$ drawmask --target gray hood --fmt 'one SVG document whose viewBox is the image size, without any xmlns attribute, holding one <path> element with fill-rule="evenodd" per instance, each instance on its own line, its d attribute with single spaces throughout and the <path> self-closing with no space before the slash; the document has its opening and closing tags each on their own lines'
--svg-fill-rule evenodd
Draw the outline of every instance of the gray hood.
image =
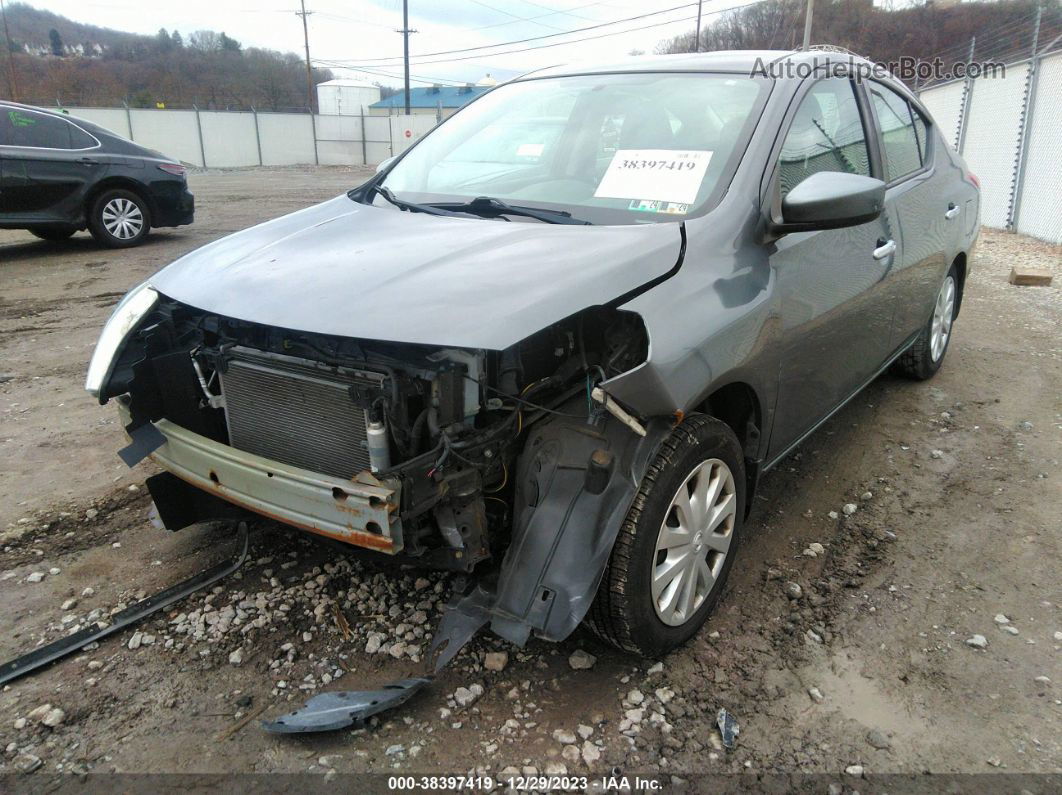
<svg viewBox="0 0 1062 795">
<path fill-rule="evenodd" d="M 234 318 L 289 329 L 349 337 L 470 348 L 503 349 L 588 306 L 607 303 L 670 271 L 680 256 L 681 235 L 678 223 L 619 226 L 580 226 L 433 216 L 359 204 L 343 196 L 214 241 L 176 261 L 148 280 L 162 294 L 199 309 Z"/>
</svg>

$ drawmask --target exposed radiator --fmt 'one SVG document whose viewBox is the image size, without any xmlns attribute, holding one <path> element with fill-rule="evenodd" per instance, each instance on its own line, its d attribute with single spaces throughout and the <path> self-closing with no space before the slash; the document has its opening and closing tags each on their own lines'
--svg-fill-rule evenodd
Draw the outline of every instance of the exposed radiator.
<svg viewBox="0 0 1062 795">
<path fill-rule="evenodd" d="M 387 377 L 380 374 L 347 368 L 337 368 L 304 359 L 236 347 L 228 351 L 231 357 L 221 377 L 230 446 L 311 471 L 348 479 L 370 466 L 366 445 L 366 412 L 355 404 L 350 393 L 351 386 L 379 388 Z"/>
</svg>

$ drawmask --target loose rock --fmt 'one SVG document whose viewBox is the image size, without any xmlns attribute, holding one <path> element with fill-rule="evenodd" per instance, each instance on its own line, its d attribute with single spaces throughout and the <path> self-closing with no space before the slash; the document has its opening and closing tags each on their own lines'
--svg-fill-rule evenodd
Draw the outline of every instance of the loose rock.
<svg viewBox="0 0 1062 795">
<path fill-rule="evenodd" d="M 573 670 L 588 670 L 593 668 L 597 660 L 595 656 L 581 649 L 577 649 L 570 656 L 568 661 L 570 666 Z"/>
</svg>

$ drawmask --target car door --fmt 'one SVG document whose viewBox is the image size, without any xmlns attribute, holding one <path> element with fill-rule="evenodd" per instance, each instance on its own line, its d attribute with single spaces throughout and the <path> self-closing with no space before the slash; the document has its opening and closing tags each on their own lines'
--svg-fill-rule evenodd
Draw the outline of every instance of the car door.
<svg viewBox="0 0 1062 795">
<path fill-rule="evenodd" d="M 878 81 L 869 81 L 867 85 L 877 134 L 881 143 L 884 177 L 887 183 L 886 207 L 895 214 L 902 239 L 902 255 L 896 260 L 893 299 L 895 309 L 892 344 L 898 347 L 919 331 L 927 321 L 947 269 L 945 247 L 951 226 L 961 223 L 958 196 L 949 196 L 948 174 L 933 167 L 933 143 L 926 117 L 901 93 Z"/>
<path fill-rule="evenodd" d="M 771 459 L 785 452 L 879 371 L 889 354 L 893 307 L 888 297 L 889 277 L 899 243 L 893 221 L 887 213 L 873 221 L 849 228 L 785 234 L 773 243 L 769 256 L 779 295 L 780 351 L 776 413 L 768 454 Z M 787 192 L 809 176 L 820 171 L 835 171 L 880 177 L 879 160 L 865 98 L 849 78 L 829 77 L 807 85 L 792 110 L 774 161 L 774 175 L 768 193 L 776 209 Z"/>
<path fill-rule="evenodd" d="M 51 114 L 7 106 L 2 109 L 4 117 L 3 136 L 0 140 L 0 156 L 3 160 L 3 210 L 6 220 L 21 221 L 76 221 L 83 215 L 83 196 L 105 167 L 96 154 L 100 144 L 95 138 L 67 120 Z"/>
</svg>

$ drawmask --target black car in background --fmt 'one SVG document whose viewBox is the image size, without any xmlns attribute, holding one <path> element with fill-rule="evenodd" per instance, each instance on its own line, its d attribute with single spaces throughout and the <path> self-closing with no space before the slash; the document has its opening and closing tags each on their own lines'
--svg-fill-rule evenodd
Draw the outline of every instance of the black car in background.
<svg viewBox="0 0 1062 795">
<path fill-rule="evenodd" d="M 187 186 L 185 167 L 176 161 L 133 143 L 95 124 L 56 112 L 0 100 L 0 228 L 25 229 L 44 240 L 62 240 L 87 227 L 98 243 L 120 249 L 141 244 L 152 227 L 173 227 L 192 223 L 194 215 L 194 199 Z"/>
</svg>

